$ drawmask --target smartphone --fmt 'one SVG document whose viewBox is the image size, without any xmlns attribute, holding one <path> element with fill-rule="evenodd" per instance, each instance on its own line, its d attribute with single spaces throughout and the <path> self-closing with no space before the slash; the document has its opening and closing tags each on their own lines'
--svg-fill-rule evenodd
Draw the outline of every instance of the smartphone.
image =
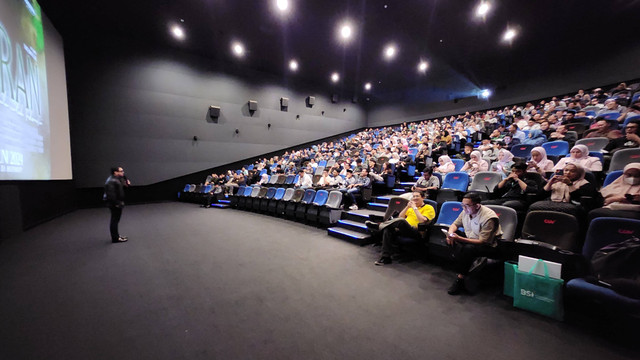
<svg viewBox="0 0 640 360">
<path fill-rule="evenodd" d="M 445 235 L 446 236 L 450 237 L 454 235 L 452 234 L 447 232 L 449 231 L 446 229 L 441 229 L 441 230 Z"/>
<path fill-rule="evenodd" d="M 564 174 L 564 171 L 562 169 L 558 169 L 560 170 L 557 170 L 555 174 L 561 176 L 565 175 Z"/>
</svg>

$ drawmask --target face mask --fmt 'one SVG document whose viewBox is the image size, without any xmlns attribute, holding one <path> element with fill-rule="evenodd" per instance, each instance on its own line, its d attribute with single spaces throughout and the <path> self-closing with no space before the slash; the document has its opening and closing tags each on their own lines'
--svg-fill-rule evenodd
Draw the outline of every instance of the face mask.
<svg viewBox="0 0 640 360">
<path fill-rule="evenodd" d="M 627 184 L 632 186 L 639 185 L 640 183 L 640 177 L 629 177 L 625 176 L 623 179 L 623 181 Z"/>
<path fill-rule="evenodd" d="M 463 207 L 463 211 L 468 215 L 473 215 L 474 213 L 477 209 L 472 208 L 468 207 Z"/>
</svg>

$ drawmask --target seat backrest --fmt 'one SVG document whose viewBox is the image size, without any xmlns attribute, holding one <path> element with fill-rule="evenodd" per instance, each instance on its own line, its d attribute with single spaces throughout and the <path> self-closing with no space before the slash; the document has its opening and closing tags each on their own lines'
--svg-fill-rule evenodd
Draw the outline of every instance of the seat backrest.
<svg viewBox="0 0 640 360">
<path fill-rule="evenodd" d="M 443 182 L 442 187 L 444 189 L 452 189 L 461 191 L 466 192 L 468 185 L 469 181 L 469 177 L 468 173 L 464 172 L 451 172 L 446 175 Z"/>
<path fill-rule="evenodd" d="M 539 241 L 554 245 L 561 249 L 573 251 L 579 251 L 578 236 L 579 229 L 576 217 L 570 214 L 553 211 L 541 211 L 536 210 L 528 213 L 525 219 L 521 235 L 525 238 L 532 237 L 537 241 Z"/>
<path fill-rule="evenodd" d="M 326 160 L 322 160 L 318 162 L 318 166 L 321 167 L 319 166 L 325 167 L 327 165 L 327 161 Z"/>
<path fill-rule="evenodd" d="M 327 202 L 324 204 L 328 207 L 332 208 L 337 209 L 340 207 L 342 200 L 342 194 L 339 190 L 334 190 L 329 193 Z"/>
<path fill-rule="evenodd" d="M 589 261 L 595 252 L 605 246 L 610 244 L 627 240 L 633 236 L 640 237 L 640 220 L 624 218 L 607 217 L 595 218 L 590 224 L 582 250 L 583 256 Z"/>
<path fill-rule="evenodd" d="M 514 156 L 515 157 L 524 159 L 528 159 L 530 156 L 531 149 L 533 149 L 534 145 L 528 144 L 517 144 L 519 145 L 515 145 L 511 148 L 511 152 Z"/>
<path fill-rule="evenodd" d="M 609 173 L 607 175 L 603 183 L 602 187 L 604 188 L 623 174 L 623 170 L 617 170 Z"/>
<path fill-rule="evenodd" d="M 258 186 L 254 186 L 250 194 L 250 197 L 257 197 L 259 194 L 261 189 L 262 188 Z"/>
<path fill-rule="evenodd" d="M 203 193 L 209 193 L 211 190 L 213 186 L 209 184 L 210 185 L 206 185 L 203 190 Z"/>
<path fill-rule="evenodd" d="M 305 190 L 301 189 L 295 189 L 292 198 L 289 200 L 292 202 L 300 202 L 302 199 L 305 193 Z"/>
<path fill-rule="evenodd" d="M 317 175 L 321 175 L 325 168 L 324 166 L 318 166 L 315 171 L 314 174 Z"/>
<path fill-rule="evenodd" d="M 294 183 L 295 175 L 290 174 L 292 175 L 287 175 L 286 179 L 285 180 L 284 184 L 289 185 Z"/>
<path fill-rule="evenodd" d="M 384 215 L 384 221 L 389 219 L 396 213 L 400 213 L 406 206 L 409 201 L 408 199 L 398 196 L 391 196 L 388 202 L 388 206 Z"/>
<path fill-rule="evenodd" d="M 587 146 L 590 152 L 595 152 L 600 151 L 609 143 L 609 139 L 605 137 L 595 137 L 593 138 L 587 138 L 581 139 L 576 142 L 576 145 L 583 145 Z"/>
<path fill-rule="evenodd" d="M 267 183 L 270 184 L 276 184 L 276 183 L 278 179 L 279 175 L 275 174 L 272 175 L 271 174 Z"/>
<path fill-rule="evenodd" d="M 640 162 L 640 148 L 633 148 L 629 149 L 624 149 L 618 150 L 613 154 L 610 165 L 608 171 L 623 170 L 626 165 L 630 163 L 636 162 Z"/>
<path fill-rule="evenodd" d="M 281 200 L 283 197 L 285 193 L 285 188 L 278 188 L 276 191 L 276 192 L 273 197 L 273 199 L 277 200 Z"/>
<path fill-rule="evenodd" d="M 304 191 L 304 195 L 302 199 L 302 203 L 307 203 L 307 204 L 312 202 L 315 196 L 316 192 L 315 190 L 311 189 L 307 189 Z"/>
<path fill-rule="evenodd" d="M 546 151 L 547 155 L 558 156 L 566 156 L 569 152 L 569 146 L 568 142 L 559 140 L 560 141 L 553 141 L 541 144 Z"/>
<path fill-rule="evenodd" d="M 264 175 L 263 174 L 267 173 L 267 169 L 265 168 L 266 169 L 262 169 L 260 172 L 260 176 Z"/>
<path fill-rule="evenodd" d="M 469 189 L 469 191 L 483 192 L 488 193 L 492 192 L 494 188 L 502 179 L 501 173 L 485 171 L 487 172 L 478 172 L 474 177 L 474 179 Z"/>
<path fill-rule="evenodd" d="M 287 201 L 291 201 L 292 198 L 294 194 L 295 190 L 292 188 L 287 188 L 282 198 L 282 200 Z"/>
<path fill-rule="evenodd" d="M 283 174 L 279 174 L 277 179 L 276 182 L 276 184 L 281 185 L 285 183 L 287 176 Z"/>
<path fill-rule="evenodd" d="M 312 179 L 312 183 L 314 186 L 317 185 L 318 181 L 322 178 L 322 175 L 320 174 L 315 174 L 317 175 L 313 175 Z"/>
<path fill-rule="evenodd" d="M 408 155 L 412 155 L 413 156 L 417 155 L 418 151 L 418 148 L 413 147 L 408 149 Z"/>
<path fill-rule="evenodd" d="M 486 205 L 486 207 L 494 211 L 498 216 L 500 225 L 503 232 L 502 239 L 508 241 L 513 241 L 517 227 L 517 212 L 513 209 L 505 206 L 497 205 Z"/>
<path fill-rule="evenodd" d="M 190 184 L 186 184 L 183 190 L 183 192 L 189 192 L 190 188 Z"/>
<path fill-rule="evenodd" d="M 626 127 L 627 124 L 632 121 L 636 121 L 640 120 L 640 115 L 636 115 L 636 116 L 627 117 L 624 122 L 623 125 L 623 127 Z"/>
<path fill-rule="evenodd" d="M 333 167 L 336 163 L 336 160 L 334 159 L 330 159 L 327 163 L 325 167 L 325 168 L 329 168 Z"/>
<path fill-rule="evenodd" d="M 195 184 L 191 184 L 189 187 L 189 192 L 194 192 L 196 188 L 196 185 Z"/>
<path fill-rule="evenodd" d="M 328 191 L 324 190 L 318 190 L 315 195 L 315 197 L 312 202 L 314 205 L 323 206 L 326 202 L 328 199 Z"/>
<path fill-rule="evenodd" d="M 457 201 L 447 201 L 442 204 L 436 223 L 443 225 L 451 225 L 455 221 L 462 210 L 462 203 Z"/>
<path fill-rule="evenodd" d="M 268 199 L 270 199 L 274 197 L 276 192 L 277 191 L 275 187 L 269 187 L 267 191 L 265 197 Z"/>
<path fill-rule="evenodd" d="M 564 126 L 569 130 L 567 131 L 575 131 L 578 136 L 582 135 L 584 132 L 586 128 L 586 127 L 584 124 L 580 123 L 570 123 Z"/>
<path fill-rule="evenodd" d="M 244 193 L 240 193 L 240 192 L 237 193 L 238 195 L 247 197 L 250 196 L 253 189 L 254 188 L 250 186 L 246 186 L 244 189 Z"/>
<path fill-rule="evenodd" d="M 606 120 L 617 120 L 620 116 L 621 114 L 618 112 L 612 112 L 608 113 L 605 113 L 598 116 Z"/>
<path fill-rule="evenodd" d="M 452 159 L 453 164 L 454 162 L 455 167 L 455 171 L 457 172 L 461 170 L 464 166 L 465 163 L 464 160 L 460 159 Z"/>
</svg>

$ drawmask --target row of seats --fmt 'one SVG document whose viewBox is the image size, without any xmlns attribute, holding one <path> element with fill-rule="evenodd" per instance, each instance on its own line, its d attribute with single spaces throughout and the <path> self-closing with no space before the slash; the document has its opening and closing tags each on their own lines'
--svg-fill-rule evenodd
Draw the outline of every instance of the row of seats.
<svg viewBox="0 0 640 360">
<path fill-rule="evenodd" d="M 342 193 L 336 190 L 330 191 L 324 190 L 283 188 L 252 186 L 241 186 L 235 195 L 231 196 L 231 206 L 238 209 L 260 212 L 276 216 L 327 226 L 339 219 L 341 211 Z"/>
</svg>

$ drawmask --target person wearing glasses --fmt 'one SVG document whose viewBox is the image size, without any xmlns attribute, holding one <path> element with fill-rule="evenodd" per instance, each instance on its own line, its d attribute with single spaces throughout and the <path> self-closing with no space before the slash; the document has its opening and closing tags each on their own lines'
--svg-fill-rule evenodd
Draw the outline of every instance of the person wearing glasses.
<svg viewBox="0 0 640 360">
<path fill-rule="evenodd" d="M 452 223 L 447 231 L 446 240 L 448 245 L 450 245 L 455 261 L 455 268 L 458 274 L 456 280 L 448 290 L 449 295 L 457 295 L 466 291 L 465 280 L 475 260 L 481 257 L 493 257 L 498 255 L 497 244 L 502 235 L 502 231 L 497 214 L 492 210 L 487 207 L 480 204 L 482 198 L 476 193 L 468 193 L 463 196 L 462 203 L 463 210 L 459 215 L 457 219 Z M 456 232 L 460 227 L 464 228 L 465 236 L 458 235 Z"/>
<path fill-rule="evenodd" d="M 640 140 L 639 121 L 630 121 L 625 127 L 624 132 L 624 136 L 617 139 L 610 140 L 603 150 L 607 151 L 611 154 L 620 149 L 634 148 L 638 148 L 640 145 Z"/>
<path fill-rule="evenodd" d="M 131 183 L 124 177 L 124 171 L 122 167 L 113 167 L 111 170 L 111 176 L 106 180 L 103 198 L 109 208 L 111 213 L 110 226 L 110 231 L 112 243 L 120 243 L 128 241 L 128 237 L 119 235 L 118 226 L 124 206 L 124 187 L 129 185 Z"/>
</svg>

